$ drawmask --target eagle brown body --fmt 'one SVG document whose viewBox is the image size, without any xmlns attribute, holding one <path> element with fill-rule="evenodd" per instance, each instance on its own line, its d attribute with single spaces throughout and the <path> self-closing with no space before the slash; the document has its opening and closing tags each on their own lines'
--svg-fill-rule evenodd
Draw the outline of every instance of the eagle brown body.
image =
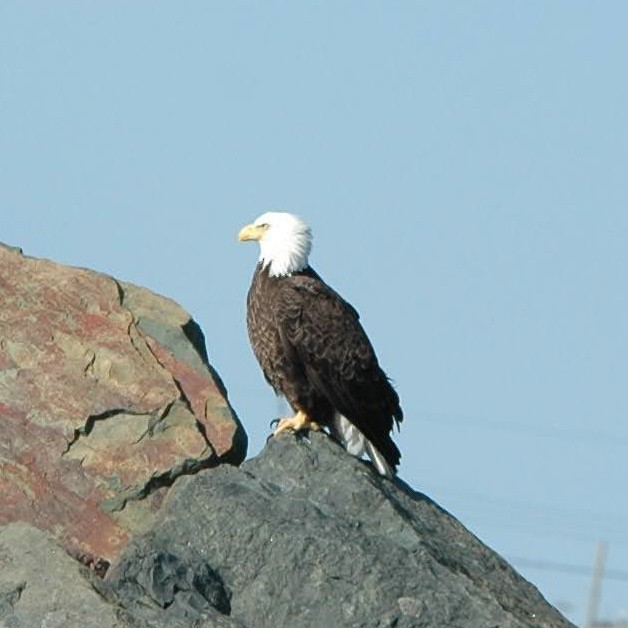
<svg viewBox="0 0 628 628">
<path fill-rule="evenodd" d="M 390 436 L 394 420 L 398 424 L 403 418 L 398 396 L 379 364 L 372 346 L 360 323 L 358 313 L 319 277 L 309 265 L 299 271 L 272 277 L 269 266 L 259 262 L 256 268 L 247 301 L 247 326 L 252 347 L 267 380 L 277 393 L 285 397 L 295 412 L 302 412 L 319 425 L 326 426 L 347 446 L 346 428 L 338 423 L 344 418 L 382 455 L 388 465 L 377 465 L 382 473 L 390 476 L 400 461 L 400 453 Z"/>
</svg>

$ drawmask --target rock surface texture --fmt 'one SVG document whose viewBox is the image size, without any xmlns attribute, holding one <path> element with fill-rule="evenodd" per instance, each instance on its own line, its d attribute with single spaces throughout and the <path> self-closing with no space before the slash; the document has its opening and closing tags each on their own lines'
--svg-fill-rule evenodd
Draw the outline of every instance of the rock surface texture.
<svg viewBox="0 0 628 628">
<path fill-rule="evenodd" d="M 148 291 L 101 274 L 25 257 L 17 250 L 0 246 L 0 603 L 0 627 L 199 628 L 371 628 L 559 628 L 571 625 L 523 578 L 440 507 L 399 480 L 390 482 L 321 433 L 273 438 L 260 455 L 238 467 L 245 455 L 246 437 L 207 358 L 201 330 L 179 306 Z"/>
<path fill-rule="evenodd" d="M 47 628 L 116 628 L 128 625 L 118 619 L 118 609 L 104 601 L 80 572 L 80 565 L 73 559 L 47 534 L 25 523 L 15 523 L 0 527 L 0 626 L 10 628 L 31 628 L 43 626 Z"/>
<path fill-rule="evenodd" d="M 0 245 L 0 524 L 22 520 L 51 533 L 74 555 L 103 572 L 128 541 L 130 535 L 148 526 L 172 482 L 179 476 L 226 460 L 238 463 L 245 457 L 246 436 L 226 399 L 222 385 L 208 365 L 201 331 L 187 313 L 174 302 L 143 289 L 95 272 L 26 257 L 19 250 Z"/>
<path fill-rule="evenodd" d="M 306 439 L 287 435 L 271 440 L 262 454 L 237 468 L 226 465 L 178 480 L 151 530 L 132 541 L 101 587 L 103 594 L 127 609 L 129 616 L 157 627 L 165 612 L 174 626 L 210 621 L 217 611 L 236 625 L 258 628 L 282 626 L 309 627 L 439 627 L 482 628 L 565 627 L 570 625 L 535 589 L 496 554 L 478 540 L 455 519 L 428 498 L 411 490 L 399 480 L 393 483 L 375 474 L 370 466 L 351 457 L 323 434 L 312 434 Z"/>
</svg>

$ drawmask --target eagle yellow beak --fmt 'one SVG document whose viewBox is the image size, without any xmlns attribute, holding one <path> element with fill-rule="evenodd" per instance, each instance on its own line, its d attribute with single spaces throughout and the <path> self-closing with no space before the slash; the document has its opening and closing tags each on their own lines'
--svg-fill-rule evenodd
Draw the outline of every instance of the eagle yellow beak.
<svg viewBox="0 0 628 628">
<path fill-rule="evenodd" d="M 259 225 L 249 224 L 241 229 L 238 235 L 238 239 L 240 242 L 254 240 L 260 240 L 263 236 L 268 227 L 267 225 Z"/>
</svg>

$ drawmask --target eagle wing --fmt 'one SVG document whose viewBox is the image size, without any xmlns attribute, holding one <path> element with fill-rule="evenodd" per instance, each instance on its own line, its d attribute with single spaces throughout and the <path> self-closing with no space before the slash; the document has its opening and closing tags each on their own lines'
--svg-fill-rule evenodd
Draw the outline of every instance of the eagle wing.
<svg viewBox="0 0 628 628">
<path fill-rule="evenodd" d="M 358 312 L 312 271 L 312 276 L 303 275 L 293 276 L 289 282 L 284 282 L 278 296 L 277 309 L 277 325 L 284 351 L 299 361 L 307 378 L 317 391 L 328 399 L 334 408 L 358 428 L 381 452 L 392 464 L 398 464 L 399 452 L 390 437 L 394 418 L 398 423 L 403 419 L 397 394 L 379 365 L 375 352 L 360 322 Z"/>
</svg>

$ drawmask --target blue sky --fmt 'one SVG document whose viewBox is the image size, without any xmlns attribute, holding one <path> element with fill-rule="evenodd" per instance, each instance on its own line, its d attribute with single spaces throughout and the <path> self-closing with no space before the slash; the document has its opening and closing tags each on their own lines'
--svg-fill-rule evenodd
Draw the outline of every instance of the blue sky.
<svg viewBox="0 0 628 628">
<path fill-rule="evenodd" d="M 358 309 L 386 370 L 396 383 L 407 418 L 397 439 L 403 454 L 401 476 L 451 511 L 483 540 L 508 558 L 575 622 L 584 619 L 589 578 L 525 565 L 520 559 L 591 566 L 597 540 L 609 541 L 608 568 L 628 572 L 628 391 L 628 81 L 628 5 L 623 2 L 283 2 L 43 1 L 5 0 L 0 6 L 0 240 L 23 248 L 26 253 L 107 272 L 174 298 L 193 314 L 205 331 L 209 352 L 251 437 L 251 455 L 260 450 L 278 407 L 249 350 L 244 321 L 245 298 L 258 250 L 235 242 L 238 229 L 268 208 L 302 214 L 315 231 L 312 265 Z M 627 581 L 606 579 L 602 591 L 603 616 L 628 616 Z"/>
</svg>

